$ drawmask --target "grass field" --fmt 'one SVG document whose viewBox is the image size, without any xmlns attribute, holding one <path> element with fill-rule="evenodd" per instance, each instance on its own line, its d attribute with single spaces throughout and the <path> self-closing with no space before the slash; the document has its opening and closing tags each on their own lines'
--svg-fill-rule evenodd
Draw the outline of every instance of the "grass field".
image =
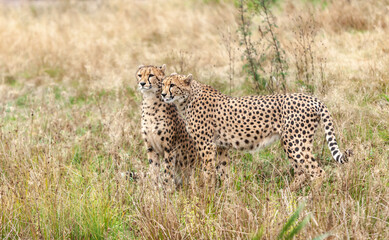
<svg viewBox="0 0 389 240">
<path fill-rule="evenodd" d="M 312 191 L 310 185 L 297 192 L 287 191 L 294 174 L 279 143 L 254 154 L 231 150 L 232 165 L 231 182 L 211 196 L 206 196 L 197 185 L 187 186 L 166 198 L 162 193 L 123 178 L 121 172 L 147 170 L 146 151 L 140 133 L 140 94 L 136 89 L 135 71 L 140 64 L 167 64 L 168 72 L 192 73 L 198 80 L 212 85 L 225 93 L 240 96 L 255 93 L 250 76 L 244 71 L 243 46 L 239 44 L 239 11 L 233 1 L 123 1 L 60 1 L 27 5 L 0 3 L 0 239 L 7 239 L 276 239 L 290 217 L 302 202 L 306 204 L 291 228 L 296 229 L 298 222 L 308 215 L 310 220 L 295 239 L 312 239 L 328 232 L 328 239 L 389 239 L 389 1 L 356 1 L 276 0 L 271 9 L 278 27 L 274 28 L 288 64 L 286 79 L 288 92 L 312 92 L 328 106 L 334 118 L 337 138 L 342 150 L 352 148 L 355 154 L 350 163 L 340 166 L 332 158 L 326 146 L 323 129 L 316 134 L 315 156 L 328 174 L 319 191 Z M 255 24 L 262 24 L 260 17 L 253 17 L 253 40 L 261 39 Z M 273 65 L 265 61 L 266 70 Z"/>
</svg>

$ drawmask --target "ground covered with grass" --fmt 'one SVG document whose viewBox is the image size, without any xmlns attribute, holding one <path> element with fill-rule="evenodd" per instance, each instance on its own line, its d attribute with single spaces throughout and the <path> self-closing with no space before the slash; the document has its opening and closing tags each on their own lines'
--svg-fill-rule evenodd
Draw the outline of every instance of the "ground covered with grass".
<svg viewBox="0 0 389 240">
<path fill-rule="evenodd" d="M 279 143 L 254 154 L 231 150 L 232 166 L 231 181 L 223 187 L 219 187 L 214 195 L 207 195 L 195 184 L 188 186 L 166 198 L 162 192 L 152 190 L 145 184 L 138 184 L 123 177 L 122 172 L 147 170 L 146 151 L 140 133 L 140 108 L 141 96 L 136 89 L 135 71 L 140 64 L 167 64 L 168 72 L 192 73 L 197 80 L 210 84 L 227 94 L 235 96 L 270 93 L 269 89 L 258 89 L 246 68 L 247 60 L 243 43 L 239 4 L 229 1 L 116 1 L 84 2 L 71 1 L 0 5 L 0 238 L 5 239 L 138 239 L 285 239 L 292 235 L 299 239 L 311 239 L 326 233 L 329 239 L 389 239 L 389 94 L 389 1 L 273 1 L 269 9 L 275 17 L 273 29 L 281 50 L 286 92 L 305 92 L 317 96 L 328 106 L 334 118 L 337 138 L 342 150 L 352 148 L 355 154 L 350 163 L 340 166 L 334 162 L 326 145 L 323 130 L 318 131 L 314 148 L 315 156 L 328 174 L 319 191 L 313 191 L 310 186 L 296 192 L 289 192 L 288 187 L 293 177 L 293 171 Z M 252 13 L 251 38 L 257 52 L 256 61 L 263 65 L 262 76 L 270 76 L 280 65 L 268 58 L 260 59 L 261 53 L 269 57 L 266 29 L 256 29 L 263 24 L 263 15 Z M 301 203 L 305 203 L 296 219 L 288 222 Z M 302 231 L 295 235 L 292 231 L 300 227 Z M 308 215 L 310 220 L 299 225 Z M 275 87 L 272 91 L 283 89 Z"/>
</svg>

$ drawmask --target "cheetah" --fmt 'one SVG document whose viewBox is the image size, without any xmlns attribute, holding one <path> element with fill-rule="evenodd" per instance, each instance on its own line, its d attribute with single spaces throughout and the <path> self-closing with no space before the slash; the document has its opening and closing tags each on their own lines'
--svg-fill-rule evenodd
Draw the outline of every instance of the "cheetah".
<svg viewBox="0 0 389 240">
<path fill-rule="evenodd" d="M 150 166 L 147 174 L 153 182 L 157 183 L 161 181 L 163 186 L 169 191 L 174 190 L 171 188 L 181 185 L 182 176 L 187 180 L 197 163 L 197 154 L 193 140 L 186 130 L 184 121 L 179 115 L 175 106 L 162 101 L 161 96 L 162 79 L 165 77 L 166 65 L 160 66 L 139 66 L 136 75 L 138 88 L 143 96 L 141 108 L 142 113 L 141 122 L 141 131 L 147 150 L 148 161 Z M 219 151 L 223 159 L 228 157 L 221 147 Z M 160 169 L 162 166 L 162 173 L 159 177 Z M 159 161 L 162 156 L 163 162 Z"/>
<path fill-rule="evenodd" d="M 163 80 L 162 97 L 166 103 L 174 103 L 186 122 L 187 131 L 192 136 L 203 162 L 204 179 L 212 186 L 214 182 L 214 174 L 216 147 L 231 148 L 242 150 L 255 151 L 265 147 L 280 139 L 282 146 L 294 168 L 295 176 L 289 188 L 293 191 L 302 187 L 309 177 L 311 180 L 324 177 L 325 173 L 313 156 L 313 139 L 320 120 L 323 121 L 327 143 L 333 158 L 340 163 L 347 162 L 348 153 L 342 154 L 339 149 L 334 133 L 333 122 L 327 107 L 315 97 L 299 93 L 262 96 L 230 97 L 209 86 L 194 80 L 191 74 L 186 76 L 174 73 Z"/>
</svg>

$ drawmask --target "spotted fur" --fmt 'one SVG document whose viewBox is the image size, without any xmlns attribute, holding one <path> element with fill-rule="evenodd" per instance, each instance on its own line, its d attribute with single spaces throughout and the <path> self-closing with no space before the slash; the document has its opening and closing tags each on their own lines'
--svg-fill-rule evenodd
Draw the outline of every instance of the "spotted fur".
<svg viewBox="0 0 389 240">
<path fill-rule="evenodd" d="M 303 94 L 294 94 L 259 96 L 248 96 L 236 98 L 225 95 L 211 87 L 200 83 L 192 79 L 192 75 L 185 76 L 173 74 L 163 79 L 162 96 L 165 102 L 173 103 L 177 106 L 178 110 L 184 117 L 189 134 L 193 137 L 198 151 L 204 162 L 204 170 L 207 181 L 213 181 L 214 175 L 213 163 L 217 146 L 242 150 L 254 151 L 267 146 L 280 138 L 282 145 L 294 168 L 295 174 L 295 179 L 291 186 L 293 190 L 302 186 L 307 176 L 312 179 L 323 177 L 325 173 L 313 156 L 313 139 L 320 120 L 322 120 L 328 145 L 334 159 L 340 163 L 346 162 L 348 157 L 340 152 L 334 133 L 333 122 L 327 107 L 316 98 Z"/>
<path fill-rule="evenodd" d="M 190 167 L 196 162 L 196 152 L 193 146 L 193 141 L 187 133 L 185 127 L 183 120 L 179 116 L 175 106 L 170 104 L 164 103 L 161 98 L 161 86 L 162 80 L 165 75 L 166 65 L 160 67 L 154 66 L 140 66 L 137 71 L 136 76 L 138 87 L 143 96 L 142 107 L 141 129 L 143 138 L 146 144 L 148 160 L 150 164 L 148 174 L 151 179 L 156 183 L 161 181 L 164 186 L 170 188 L 177 186 L 181 181 L 181 176 L 188 176 Z M 162 161 L 159 160 L 162 156 Z"/>
<path fill-rule="evenodd" d="M 143 96 L 142 107 L 142 117 L 141 121 L 142 127 L 142 135 L 146 145 L 149 164 L 150 164 L 148 174 L 153 181 L 158 182 L 162 182 L 163 186 L 169 189 L 180 184 L 183 176 L 187 180 L 197 163 L 197 155 L 194 142 L 186 130 L 184 121 L 179 115 L 175 105 L 163 102 L 161 98 L 161 90 L 162 80 L 165 75 L 166 65 L 160 67 L 154 66 L 140 66 L 136 73 L 137 85 Z M 223 149 L 220 149 L 221 154 L 223 155 Z M 162 175 L 159 173 L 162 167 Z M 159 160 L 162 156 L 162 161 Z"/>
</svg>

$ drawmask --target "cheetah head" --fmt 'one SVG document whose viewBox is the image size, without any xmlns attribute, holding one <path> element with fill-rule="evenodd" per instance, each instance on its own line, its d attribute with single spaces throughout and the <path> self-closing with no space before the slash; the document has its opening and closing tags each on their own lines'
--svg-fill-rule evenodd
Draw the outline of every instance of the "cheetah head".
<svg viewBox="0 0 389 240">
<path fill-rule="evenodd" d="M 165 76 L 166 65 L 165 64 L 159 67 L 157 66 L 139 66 L 139 67 L 136 73 L 136 77 L 138 86 L 138 89 L 143 93 L 154 93 L 160 89 L 161 88 L 162 80 Z"/>
<path fill-rule="evenodd" d="M 182 102 L 189 96 L 190 92 L 190 85 L 192 78 L 193 78 L 191 74 L 190 74 L 186 76 L 184 75 L 180 75 L 176 73 L 174 73 L 169 76 L 165 78 L 164 78 L 162 86 L 162 99 L 167 103 L 180 103 Z"/>
</svg>

